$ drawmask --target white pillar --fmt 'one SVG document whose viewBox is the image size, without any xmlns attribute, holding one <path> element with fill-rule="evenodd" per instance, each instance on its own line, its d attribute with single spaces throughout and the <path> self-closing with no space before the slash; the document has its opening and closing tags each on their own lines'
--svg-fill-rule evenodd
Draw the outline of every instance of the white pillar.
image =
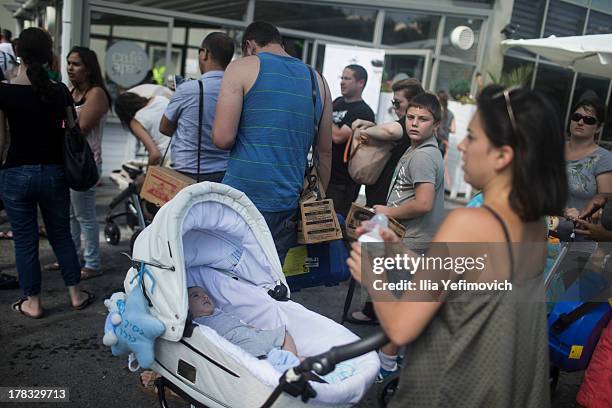
<svg viewBox="0 0 612 408">
<path fill-rule="evenodd" d="M 73 0 L 63 0 L 62 17 L 62 25 L 61 46 L 59 58 L 61 63 L 62 70 L 61 75 L 63 81 L 66 85 L 70 85 L 67 73 L 67 65 L 65 62 L 66 55 L 72 46 L 72 33 L 73 27 L 72 23 L 73 19 Z"/>
</svg>

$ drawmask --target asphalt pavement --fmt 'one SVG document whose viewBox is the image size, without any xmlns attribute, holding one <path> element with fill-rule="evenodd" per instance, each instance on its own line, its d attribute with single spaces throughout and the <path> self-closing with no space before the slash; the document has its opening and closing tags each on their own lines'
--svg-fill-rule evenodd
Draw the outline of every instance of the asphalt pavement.
<svg viewBox="0 0 612 408">
<path fill-rule="evenodd" d="M 73 310 L 59 272 L 43 271 L 42 296 L 45 317 L 38 320 L 29 319 L 10 310 L 10 304 L 21 296 L 21 290 L 0 290 L 0 333 L 0 387 L 68 387 L 70 403 L 49 403 L 42 406 L 71 407 L 153 407 L 158 405 L 155 399 L 139 390 L 138 375 L 127 370 L 127 359 L 112 356 L 110 350 L 102 344 L 104 321 L 107 311 L 102 301 L 116 291 L 123 290 L 123 280 L 129 267 L 129 260 L 120 253 L 127 251 L 131 231 L 123 226 L 121 230 L 122 236 L 118 245 L 112 246 L 105 242 L 102 232 L 109 202 L 119 191 L 108 178 L 104 178 L 97 197 L 97 211 L 101 229 L 102 276 L 83 282 L 82 288 L 96 293 L 97 299 L 94 304 L 81 311 Z M 310 288 L 291 294 L 293 299 L 311 309 L 339 322 L 348 285 L 344 283 L 338 286 Z M 560 381 L 553 399 L 553 408 L 564 408 L 575 407 L 575 398 L 583 373 L 561 373 Z M 16 276 L 13 242 L 9 240 L 0 240 L 0 271 Z M 40 238 L 40 259 L 42 266 L 55 260 L 47 239 Z M 375 384 L 358 407 L 376 407 L 376 394 L 379 388 Z M 377 327 L 347 326 L 360 336 L 375 333 Z M 0 402 L 0 406 L 13 407 L 40 407 L 40 403 L 18 403 L 4 404 Z M 9 227 L 1 213 L 0 218 L 0 231 L 7 231 Z M 354 299 L 353 310 L 359 307 L 360 295 Z M 174 403 L 170 406 L 184 407 L 189 405 Z"/>
</svg>

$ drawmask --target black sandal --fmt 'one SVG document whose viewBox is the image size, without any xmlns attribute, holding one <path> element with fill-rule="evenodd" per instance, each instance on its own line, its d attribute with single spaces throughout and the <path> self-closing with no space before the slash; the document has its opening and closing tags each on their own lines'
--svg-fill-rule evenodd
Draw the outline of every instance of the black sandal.
<svg viewBox="0 0 612 408">
<path fill-rule="evenodd" d="M 73 306 L 73 309 L 78 310 L 82 310 L 86 308 L 94 302 L 96 298 L 95 294 L 92 293 L 86 290 L 82 290 L 80 291 L 84 293 L 88 296 L 87 297 L 81 304 L 77 306 Z"/>
<path fill-rule="evenodd" d="M 26 297 L 22 297 L 24 298 L 21 298 L 17 301 L 11 304 L 11 308 L 12 310 L 20 313 L 25 316 L 29 318 L 35 319 L 39 319 L 43 317 L 44 313 L 44 311 L 42 311 L 40 315 L 33 315 L 23 310 L 22 307 L 23 303 L 29 299 Z"/>
</svg>

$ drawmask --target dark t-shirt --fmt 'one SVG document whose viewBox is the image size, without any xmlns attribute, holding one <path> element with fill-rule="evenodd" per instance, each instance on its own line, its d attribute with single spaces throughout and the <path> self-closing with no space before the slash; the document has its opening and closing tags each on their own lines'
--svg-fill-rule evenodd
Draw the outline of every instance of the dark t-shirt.
<svg viewBox="0 0 612 408">
<path fill-rule="evenodd" d="M 43 104 L 33 92 L 32 86 L 0 83 L 0 108 L 7 117 L 10 130 L 10 144 L 6 161 L 2 168 L 16 167 L 23 165 L 48 164 L 62 164 L 62 151 L 64 130 L 62 126 L 65 115 L 64 101 L 60 85 L 57 85 L 57 91 L 49 104 Z"/>
<path fill-rule="evenodd" d="M 342 96 L 333 101 L 333 122 L 335 126 L 341 127 L 344 125 L 351 127 L 352 122 L 358 119 L 361 119 L 373 122 L 375 120 L 373 111 L 363 100 L 349 103 L 345 102 Z M 356 183 L 351 178 L 349 174 L 347 165 L 344 161 L 344 151 L 346 146 L 346 142 L 341 144 L 332 143 L 332 161 L 331 178 L 330 183 L 343 185 Z"/>
<path fill-rule="evenodd" d="M 400 159 L 411 144 L 405 125 L 405 115 L 396 122 L 402 126 L 403 134 L 397 145 L 392 149 L 390 157 L 376 183 L 366 187 L 366 205 L 371 208 L 375 205 L 387 205 L 387 197 L 393 173 Z"/>
</svg>

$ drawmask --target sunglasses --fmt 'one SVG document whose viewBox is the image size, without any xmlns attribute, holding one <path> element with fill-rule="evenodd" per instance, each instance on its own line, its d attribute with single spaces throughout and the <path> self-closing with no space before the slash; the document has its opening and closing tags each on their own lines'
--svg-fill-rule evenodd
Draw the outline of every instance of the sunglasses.
<svg viewBox="0 0 612 408">
<path fill-rule="evenodd" d="M 582 115 L 579 113 L 575 113 L 571 116 L 571 120 L 574 122 L 578 122 L 583 119 L 583 123 L 587 125 L 594 125 L 597 123 L 597 119 L 595 117 Z"/>
<path fill-rule="evenodd" d="M 391 100 L 391 102 L 392 106 L 396 109 L 399 109 L 400 105 L 400 101 L 399 100 L 394 98 L 394 99 Z"/>
<path fill-rule="evenodd" d="M 503 96 L 505 100 L 507 111 L 511 124 L 514 133 L 518 136 L 518 128 L 515 117 L 512 107 L 510 98 L 510 94 L 514 91 L 521 88 L 517 86 L 513 86 L 502 91 L 492 96 L 492 100 Z"/>
</svg>

